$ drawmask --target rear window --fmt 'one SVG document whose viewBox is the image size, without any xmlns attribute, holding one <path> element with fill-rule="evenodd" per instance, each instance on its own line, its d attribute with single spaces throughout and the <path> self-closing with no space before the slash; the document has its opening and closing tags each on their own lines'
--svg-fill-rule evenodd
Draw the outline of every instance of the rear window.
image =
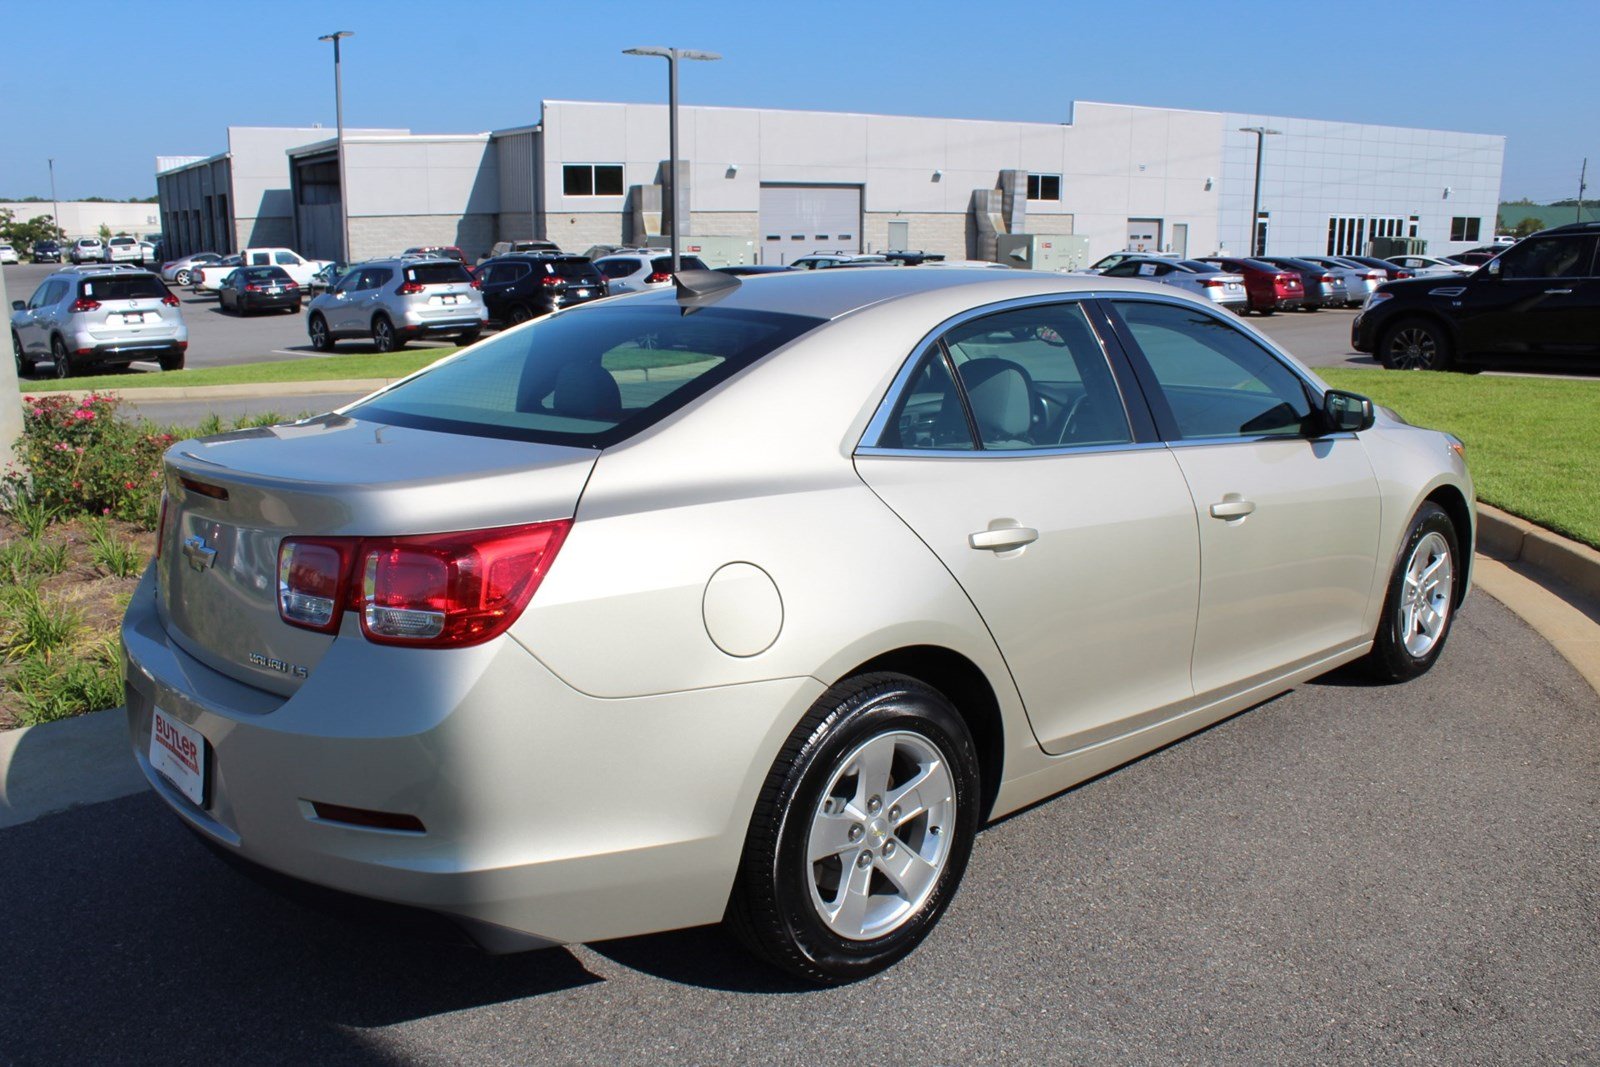
<svg viewBox="0 0 1600 1067">
<path fill-rule="evenodd" d="M 429 263 L 404 267 L 404 274 L 407 282 L 427 284 L 471 283 L 471 276 L 460 263 Z"/>
<path fill-rule="evenodd" d="M 543 265 L 545 274 L 552 274 L 568 280 L 595 281 L 599 280 L 599 272 L 590 261 L 578 258 L 567 260 L 545 261 Z"/>
<path fill-rule="evenodd" d="M 690 255 L 679 255 L 680 270 L 704 270 L 708 269 L 700 258 Z M 652 260 L 652 271 L 659 273 L 671 273 L 671 256 L 657 257 Z"/>
<path fill-rule="evenodd" d="M 610 305 L 603 303 L 535 322 L 533 326 L 480 343 L 423 374 L 349 410 L 349 415 L 370 421 L 452 433 L 602 448 L 635 434 L 824 320 L 810 317 L 706 307 L 685 316 L 678 304 Z"/>
<path fill-rule="evenodd" d="M 247 281 L 257 282 L 262 281 L 290 281 L 290 276 L 280 267 L 251 267 L 242 269 L 242 274 Z"/>
<path fill-rule="evenodd" d="M 80 289 L 80 296 L 101 301 L 111 301 L 155 298 L 160 299 L 169 295 L 167 288 L 160 280 L 151 275 L 129 274 L 107 274 L 83 280 Z"/>
</svg>

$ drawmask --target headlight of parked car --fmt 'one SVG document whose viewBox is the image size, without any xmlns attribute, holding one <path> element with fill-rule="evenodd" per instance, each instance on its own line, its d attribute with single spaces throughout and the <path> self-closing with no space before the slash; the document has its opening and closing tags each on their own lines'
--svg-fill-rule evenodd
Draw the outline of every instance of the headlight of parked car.
<svg viewBox="0 0 1600 1067">
<path fill-rule="evenodd" d="M 1393 294 L 1380 291 L 1374 291 L 1367 296 L 1363 306 L 1363 311 L 1368 309 L 1386 300 L 1391 299 Z"/>
</svg>

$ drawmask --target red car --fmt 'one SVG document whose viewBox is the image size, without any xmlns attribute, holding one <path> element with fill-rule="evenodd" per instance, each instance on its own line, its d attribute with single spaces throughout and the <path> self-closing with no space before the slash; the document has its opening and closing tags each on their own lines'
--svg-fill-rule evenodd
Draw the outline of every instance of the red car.
<svg viewBox="0 0 1600 1067">
<path fill-rule="evenodd" d="M 1216 265 L 1227 271 L 1241 275 L 1244 279 L 1248 300 L 1248 309 L 1268 316 L 1278 310 L 1288 310 L 1300 307 L 1306 298 L 1300 275 L 1254 259 L 1221 257 L 1197 257 L 1202 261 Z"/>
</svg>

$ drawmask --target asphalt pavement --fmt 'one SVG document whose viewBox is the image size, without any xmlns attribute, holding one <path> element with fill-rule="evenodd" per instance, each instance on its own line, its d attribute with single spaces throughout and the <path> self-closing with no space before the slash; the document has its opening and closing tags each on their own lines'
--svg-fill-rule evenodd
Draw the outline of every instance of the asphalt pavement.
<svg viewBox="0 0 1600 1067">
<path fill-rule="evenodd" d="M 1407 686 L 1373 687 L 1336 673 L 992 826 L 979 837 L 964 886 L 939 928 L 913 956 L 882 976 L 838 990 L 808 990 L 753 964 L 715 928 L 495 958 L 308 911 L 245 880 L 216 860 L 148 793 L 1 829 L 0 1061 L 495 1063 L 1249 1063 L 1288 1062 L 1489 1064 L 1592 1061 L 1600 1057 L 1600 699 L 1546 643 L 1492 598 L 1472 597 L 1436 670 Z"/>
</svg>

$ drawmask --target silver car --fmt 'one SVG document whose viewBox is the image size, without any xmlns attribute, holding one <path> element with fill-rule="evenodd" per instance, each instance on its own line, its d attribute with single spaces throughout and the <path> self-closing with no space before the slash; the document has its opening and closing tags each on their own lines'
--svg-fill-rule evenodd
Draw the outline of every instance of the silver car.
<svg viewBox="0 0 1600 1067">
<path fill-rule="evenodd" d="M 71 262 L 76 265 L 91 263 L 107 262 L 105 245 L 99 238 L 81 238 L 73 242 L 70 252 Z"/>
<path fill-rule="evenodd" d="M 1473 487 L 1456 440 L 1403 422 L 1323 382 L 1233 315 L 1185 293 L 1117 279 L 1015 271 L 898 269 L 795 272 L 743 284 L 723 273 L 682 272 L 677 288 L 565 308 L 500 334 L 328 416 L 179 443 L 167 451 L 157 559 L 133 595 L 122 630 L 132 753 L 158 797 L 207 842 L 236 859 L 337 890 L 441 913 L 499 952 L 726 921 L 758 955 L 815 982 L 850 981 L 892 965 L 928 933 L 957 892 L 979 827 L 1352 661 L 1389 682 L 1416 677 L 1436 663 L 1466 589 L 1474 539 Z M 1075 906 L 1068 886 L 1045 910 Z"/>
<path fill-rule="evenodd" d="M 1153 257 L 1127 257 L 1100 271 L 1100 275 L 1106 277 L 1134 278 L 1177 287 L 1234 311 L 1244 311 L 1248 306 L 1248 296 L 1243 275 L 1224 271 L 1214 264 L 1192 260 L 1177 260 Z"/>
<path fill-rule="evenodd" d="M 164 281 L 186 287 L 192 283 L 195 269 L 200 267 L 220 265 L 224 257 L 220 254 L 212 252 L 203 252 L 187 256 L 162 264 L 160 268 L 160 274 Z"/>
<path fill-rule="evenodd" d="M 460 262 L 446 257 L 401 257 L 353 265 L 324 292 L 312 299 L 307 315 L 307 331 L 313 347 L 320 351 L 331 350 L 338 339 L 368 337 L 379 352 L 397 351 L 412 340 L 444 337 L 466 346 L 477 339 L 487 319 L 479 284 Z"/>
<path fill-rule="evenodd" d="M 1345 306 L 1360 306 L 1384 279 L 1383 273 L 1371 268 L 1335 257 L 1320 255 L 1295 257 L 1325 269 L 1330 273 L 1342 278 Z"/>
<path fill-rule="evenodd" d="M 178 298 L 152 273 L 127 265 L 96 267 L 71 267 L 49 275 L 27 301 L 12 302 L 11 331 L 18 375 L 32 375 L 38 362 L 48 360 L 56 378 L 68 378 L 95 366 L 121 366 L 137 360 L 156 360 L 163 371 L 183 368 L 189 335 Z"/>
</svg>

